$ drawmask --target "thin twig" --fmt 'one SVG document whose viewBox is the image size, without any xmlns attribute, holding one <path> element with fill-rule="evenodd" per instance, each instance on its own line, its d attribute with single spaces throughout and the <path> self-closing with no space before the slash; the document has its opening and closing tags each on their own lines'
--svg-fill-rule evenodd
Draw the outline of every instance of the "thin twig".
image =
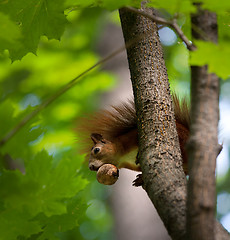
<svg viewBox="0 0 230 240">
<path fill-rule="evenodd" d="M 171 21 L 170 21 L 158 16 L 151 15 L 143 11 L 136 9 L 132 7 L 127 7 L 125 8 L 135 13 L 143 16 L 150 19 L 151 20 L 157 23 L 161 24 L 166 25 L 173 28 L 178 35 L 186 45 L 188 49 L 188 50 L 192 51 L 196 50 L 196 46 L 190 41 L 189 40 L 185 35 L 177 23 L 175 19 Z"/>
</svg>

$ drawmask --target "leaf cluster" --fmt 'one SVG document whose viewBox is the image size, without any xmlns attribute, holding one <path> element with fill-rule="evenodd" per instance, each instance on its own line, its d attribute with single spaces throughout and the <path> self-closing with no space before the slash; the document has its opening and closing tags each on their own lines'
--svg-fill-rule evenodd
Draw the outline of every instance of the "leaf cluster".
<svg viewBox="0 0 230 240">
<path fill-rule="evenodd" d="M 95 69 L 72 89 L 62 96 L 51 106 L 35 117 L 23 127 L 0 148 L 0 223 L 1 239 L 52 239 L 85 239 L 85 233 L 81 230 L 87 221 L 91 222 L 98 239 L 111 228 L 111 221 L 107 212 L 96 218 L 94 213 L 87 217 L 90 201 L 94 198 L 101 198 L 92 193 L 89 181 L 93 182 L 88 173 L 83 168 L 84 156 L 79 155 L 76 142 L 78 141 L 73 127 L 82 114 L 88 112 L 96 106 L 97 100 L 95 96 L 96 92 L 104 91 L 113 85 L 113 76 L 106 72 Z M 95 44 L 92 38 L 96 33 L 89 30 L 94 26 L 96 31 L 100 27 L 103 14 L 102 10 L 90 9 L 78 13 L 72 12 L 68 17 L 73 25 L 66 25 L 65 31 L 60 42 L 56 40 L 50 40 L 46 37 L 39 38 L 39 43 L 36 47 L 36 55 L 28 54 L 20 61 L 10 62 L 7 55 L 3 53 L 0 59 L 0 127 L 0 139 L 4 138 L 20 121 L 30 114 L 44 101 L 61 87 L 97 61 L 98 57 L 93 50 Z M 96 227 L 98 220 L 103 227 L 99 231 Z M 89 22 L 85 22 L 85 18 L 89 18 Z M 105 204 L 101 202 L 101 206 L 105 208 Z M 97 184 L 94 189 L 99 189 Z"/>
</svg>

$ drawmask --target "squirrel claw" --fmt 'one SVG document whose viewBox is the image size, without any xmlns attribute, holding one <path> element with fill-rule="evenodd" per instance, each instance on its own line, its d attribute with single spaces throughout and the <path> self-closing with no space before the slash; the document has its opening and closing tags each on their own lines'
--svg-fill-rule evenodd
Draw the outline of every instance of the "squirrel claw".
<svg viewBox="0 0 230 240">
<path fill-rule="evenodd" d="M 218 152 L 217 156 L 220 154 L 223 148 L 223 144 L 218 144 Z"/>
<path fill-rule="evenodd" d="M 139 174 L 135 177 L 137 178 L 133 181 L 132 185 L 136 187 L 142 186 L 144 183 L 142 178 L 142 174 Z"/>
<path fill-rule="evenodd" d="M 135 162 L 137 166 L 140 162 L 139 159 L 139 150 L 137 153 Z"/>
</svg>

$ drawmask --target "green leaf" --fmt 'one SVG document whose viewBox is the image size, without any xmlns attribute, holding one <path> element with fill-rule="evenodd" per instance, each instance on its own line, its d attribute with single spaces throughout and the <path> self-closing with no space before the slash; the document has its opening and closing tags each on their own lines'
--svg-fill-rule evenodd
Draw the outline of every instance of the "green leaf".
<svg viewBox="0 0 230 240">
<path fill-rule="evenodd" d="M 10 0 L 6 1 L 2 0 L 0 2 L 0 11 L 1 11 L 10 16 L 12 20 L 19 24 L 23 37 L 21 41 L 21 45 L 14 45 L 9 48 L 10 54 L 13 60 L 20 59 L 29 52 L 36 53 L 39 41 L 41 36 L 46 35 L 50 39 L 59 39 L 63 33 L 67 21 L 64 14 L 64 5 L 62 0 L 50 1 L 52 0 L 41 0 L 37 1 L 29 0 L 16 0 L 18 1 Z"/>
<path fill-rule="evenodd" d="M 77 171 L 80 164 L 79 159 L 73 160 L 66 158 L 54 165 L 52 156 L 49 156 L 46 151 L 42 151 L 29 161 L 26 168 L 26 173 L 23 174 L 17 170 L 13 171 L 5 170 L 1 172 L 0 179 L 0 199 L 3 199 L 4 203 L 0 210 L 0 226 L 1 236 L 7 236 L 3 239 L 16 239 L 18 235 L 27 236 L 41 232 L 41 239 L 55 239 L 55 232 L 62 232 L 71 229 L 77 225 L 77 221 L 80 216 L 79 212 L 83 204 L 75 198 L 82 189 L 84 189 L 87 183 Z"/>
<path fill-rule="evenodd" d="M 217 16 L 218 24 L 218 42 L 222 42 L 224 41 L 229 43 L 230 39 L 230 12 L 226 12 L 222 14 L 220 14 Z"/>
<path fill-rule="evenodd" d="M 21 35 L 19 28 L 14 22 L 10 20 L 8 16 L 0 12 L 0 50 L 1 52 L 6 49 L 12 48 L 15 45 L 20 45 L 20 41 Z"/>
<path fill-rule="evenodd" d="M 12 102 L 9 99 L 5 101 L 0 103 L 0 115 L 5 117 L 1 117 L 0 120 L 0 126 L 5 126 L 0 128 L 0 138 L 4 137 L 4 136 L 9 130 L 16 122 L 14 117 L 13 116 L 15 111 L 15 107 L 14 107 Z"/>
<path fill-rule="evenodd" d="M 6 239 L 10 240 L 17 239 L 18 236 L 24 236 L 27 238 L 34 234 L 38 233 L 42 230 L 40 225 L 39 222 L 31 220 L 29 215 L 26 213 L 22 211 L 18 211 L 14 209 L 9 209 L 0 213 L 0 225 L 1 239 Z"/>
<path fill-rule="evenodd" d="M 0 151 L 2 155 L 10 154 L 10 157 L 14 159 L 19 158 L 24 159 L 28 159 L 28 157 L 31 153 L 28 145 L 33 141 L 37 139 L 44 131 L 38 125 L 38 118 L 36 117 L 27 124 L 19 129 L 19 131 L 1 147 Z M 29 107 L 25 110 L 18 113 L 16 106 L 16 104 L 9 100 L 0 103 L 0 115 L 5 117 L 0 119 L 0 125 L 5 127 L 0 129 L 0 138 L 2 138 L 15 127 L 16 127 L 19 122 L 35 108 Z"/>
<path fill-rule="evenodd" d="M 131 6 L 139 8 L 141 7 L 141 2 L 143 1 L 133 0 L 116 0 L 118 1 L 110 0 L 105 0 L 103 1 L 98 1 L 99 5 L 100 6 L 112 11 L 113 10 L 118 9 L 125 6 Z"/>
<path fill-rule="evenodd" d="M 58 239 L 55 235 L 59 232 L 64 232 L 72 229 L 78 226 L 78 219 L 82 217 L 81 216 L 83 213 L 84 209 L 86 209 L 87 205 L 83 202 L 82 202 L 81 198 L 77 196 L 69 201 L 67 205 L 67 212 L 66 214 L 58 215 L 54 215 L 48 218 L 42 214 L 37 217 L 36 216 L 36 221 L 40 221 L 41 223 L 45 225 L 44 229 L 38 240 L 54 239 Z"/>
<path fill-rule="evenodd" d="M 69 8 L 70 8 L 74 6 L 76 7 L 83 8 L 91 6 L 91 7 L 96 6 L 96 1 L 94 0 L 79 0 L 81 1 L 77 0 L 65 0 L 65 6 Z"/>
<path fill-rule="evenodd" d="M 190 0 L 174 0 L 170 1 L 170 5 L 168 0 L 152 0 L 148 2 L 148 6 L 150 6 L 159 9 L 163 9 L 170 13 L 172 15 L 176 14 L 177 13 L 190 13 L 195 11 L 195 8 Z"/>
<path fill-rule="evenodd" d="M 53 166 L 52 161 L 52 157 L 48 155 L 44 150 L 36 155 L 34 159 L 31 160 L 26 168 L 26 175 L 29 181 L 35 182 L 38 186 L 37 195 L 34 200 L 40 208 L 40 209 L 45 215 L 50 216 L 57 214 L 61 214 L 66 213 L 66 206 L 65 199 L 73 197 L 81 190 L 86 186 L 86 180 L 83 180 L 81 176 L 76 174 L 79 163 L 72 160 L 66 158 L 59 162 L 56 167 Z"/>
<path fill-rule="evenodd" d="M 197 50 L 193 52 L 191 52 L 190 64 L 196 66 L 202 66 L 208 64 L 209 68 L 208 69 L 210 73 L 214 73 L 216 74 L 220 77 L 224 79 L 228 78 L 230 74 L 229 63 L 230 48 L 228 43 L 213 44 L 212 42 L 196 41 L 195 44 L 197 46 Z"/>
<path fill-rule="evenodd" d="M 226 0 L 224 0 L 220 2 L 221 1 L 211 0 L 202 0 L 203 4 L 202 3 L 202 8 L 205 9 L 210 10 L 210 11 L 219 13 L 228 11 L 229 9 L 230 11 L 230 1 Z M 194 1 L 199 3 L 202 2 L 198 0 Z"/>
<path fill-rule="evenodd" d="M 93 7 L 101 7 L 107 9 L 111 11 L 113 10 L 117 10 L 122 7 L 127 6 L 131 6 L 135 7 L 140 8 L 141 0 L 116 0 L 118 1 L 110 0 L 102 0 L 104 1 L 98 0 L 95 1 L 91 0 L 66 0 L 65 6 L 70 7 L 70 8 L 75 6 L 76 8 Z"/>
</svg>

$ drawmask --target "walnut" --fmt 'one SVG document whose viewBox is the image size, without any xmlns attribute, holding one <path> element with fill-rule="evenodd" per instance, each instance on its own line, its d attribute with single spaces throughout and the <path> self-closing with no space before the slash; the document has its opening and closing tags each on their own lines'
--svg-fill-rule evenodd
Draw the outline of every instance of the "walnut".
<svg viewBox="0 0 230 240">
<path fill-rule="evenodd" d="M 97 174 L 97 179 L 99 183 L 106 185 L 111 185 L 115 183 L 118 179 L 119 175 L 119 171 L 117 167 L 111 164 L 104 164 L 98 169 Z"/>
</svg>

